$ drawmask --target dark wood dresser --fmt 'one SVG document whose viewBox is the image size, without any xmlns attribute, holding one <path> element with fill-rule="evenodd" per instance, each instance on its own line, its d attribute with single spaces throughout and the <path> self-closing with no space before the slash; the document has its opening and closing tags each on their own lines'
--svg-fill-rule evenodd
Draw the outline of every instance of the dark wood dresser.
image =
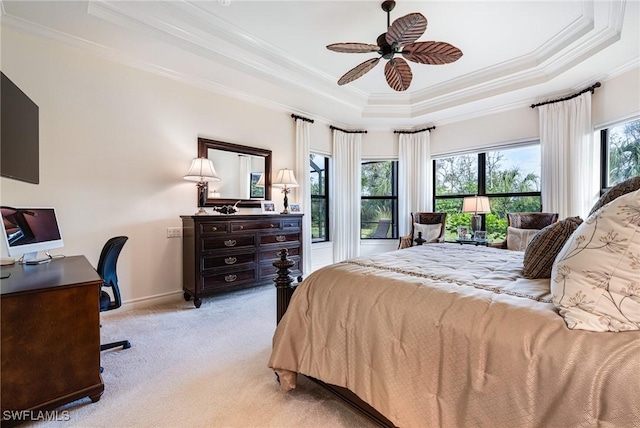
<svg viewBox="0 0 640 428">
<path fill-rule="evenodd" d="M 29 418 L 32 414 L 18 412 L 51 409 L 87 396 L 95 403 L 105 390 L 100 373 L 100 338 L 99 295 L 102 279 L 84 256 L 74 256 L 53 260 L 49 263 L 40 265 L 15 265 L 2 267 L 2 273 L 11 275 L 1 281 L 1 394 L 2 426 L 9 426 Z"/>
<path fill-rule="evenodd" d="M 295 261 L 290 274 L 295 277 L 302 274 L 302 214 L 270 215 L 236 215 L 223 215 L 181 216 L 183 223 L 183 287 L 185 300 L 194 299 L 195 307 L 201 307 L 201 297 L 244 288 L 271 283 L 276 276 L 276 269 L 272 263 L 279 258 L 279 252 L 283 247 L 288 249 L 290 260 Z"/>
</svg>

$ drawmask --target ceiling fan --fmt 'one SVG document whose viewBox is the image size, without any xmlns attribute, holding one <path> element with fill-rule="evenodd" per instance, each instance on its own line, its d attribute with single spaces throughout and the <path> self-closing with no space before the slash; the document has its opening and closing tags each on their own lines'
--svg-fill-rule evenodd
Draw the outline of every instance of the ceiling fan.
<svg viewBox="0 0 640 428">
<path fill-rule="evenodd" d="M 415 42 L 425 31 L 427 27 L 427 19 L 420 13 L 411 13 L 396 20 L 390 25 L 390 12 L 395 6 L 396 2 L 392 0 L 385 0 L 380 7 L 387 13 L 387 32 L 382 34 L 377 38 L 376 45 L 363 43 L 337 43 L 328 45 L 327 49 L 338 52 L 347 53 L 379 53 L 380 57 L 370 59 L 358 65 L 343 75 L 338 81 L 339 85 L 347 84 L 359 78 L 376 66 L 382 57 L 388 61 L 385 67 L 385 77 L 390 87 L 397 91 L 404 91 L 409 88 L 413 75 L 408 63 L 402 58 L 422 64 L 437 65 L 451 63 L 457 60 L 463 55 L 460 49 L 448 43 L 432 41 L 420 42 Z M 402 57 L 394 57 L 401 54 Z"/>
</svg>

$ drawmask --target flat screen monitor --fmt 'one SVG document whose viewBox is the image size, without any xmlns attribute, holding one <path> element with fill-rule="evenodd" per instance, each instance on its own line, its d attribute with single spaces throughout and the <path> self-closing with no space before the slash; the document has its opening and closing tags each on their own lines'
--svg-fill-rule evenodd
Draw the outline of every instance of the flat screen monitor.
<svg viewBox="0 0 640 428">
<path fill-rule="evenodd" d="M 4 74 L 0 72 L 0 176 L 36 184 L 39 184 L 39 107 Z"/>
<path fill-rule="evenodd" d="M 49 250 L 63 246 L 63 241 L 54 208 L 33 208 L 1 207 L 2 223 L 2 231 L 8 250 L 8 256 L 14 257 L 24 256 L 22 260 L 26 263 L 35 263 L 50 260 Z M 38 259 L 38 252 L 46 252 L 47 258 Z"/>
</svg>

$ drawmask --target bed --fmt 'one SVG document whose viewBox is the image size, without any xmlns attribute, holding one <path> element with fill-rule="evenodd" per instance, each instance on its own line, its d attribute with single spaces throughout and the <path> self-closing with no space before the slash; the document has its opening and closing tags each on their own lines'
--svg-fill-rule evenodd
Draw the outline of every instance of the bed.
<svg viewBox="0 0 640 428">
<path fill-rule="evenodd" d="M 275 370 L 283 390 L 295 388 L 297 376 L 304 375 L 357 396 L 356 401 L 367 403 L 381 415 L 378 422 L 403 427 L 570 427 L 598 426 L 627 427 L 640 425 L 640 332 L 602 333 L 569 329 L 552 302 L 549 279 L 524 279 L 523 274 L 523 253 L 493 248 L 441 243 L 413 247 L 369 257 L 361 257 L 332 265 L 314 272 L 298 286 L 275 332 L 269 366 Z"/>
</svg>

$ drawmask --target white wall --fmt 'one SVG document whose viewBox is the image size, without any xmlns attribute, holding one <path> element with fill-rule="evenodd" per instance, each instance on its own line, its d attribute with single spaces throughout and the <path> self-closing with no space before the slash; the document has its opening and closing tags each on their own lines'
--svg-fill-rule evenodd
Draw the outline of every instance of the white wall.
<svg viewBox="0 0 640 428">
<path fill-rule="evenodd" d="M 96 266 L 104 241 L 113 236 L 126 234 L 130 238 L 119 259 L 118 269 L 124 300 L 128 301 L 178 292 L 182 288 L 181 239 L 167 239 L 167 227 L 182 226 L 179 216 L 196 212 L 196 184 L 182 179 L 197 151 L 197 136 L 273 150 L 273 170 L 294 165 L 295 125 L 287 112 L 271 110 L 208 92 L 165 78 L 120 65 L 41 39 L 2 28 L 2 71 L 40 107 L 40 184 L 36 185 L 4 178 L 0 181 L 2 204 L 20 206 L 56 206 L 66 247 L 52 253 L 69 255 L 84 254 Z M 272 199 L 281 205 L 282 195 L 275 191 Z"/>
</svg>

